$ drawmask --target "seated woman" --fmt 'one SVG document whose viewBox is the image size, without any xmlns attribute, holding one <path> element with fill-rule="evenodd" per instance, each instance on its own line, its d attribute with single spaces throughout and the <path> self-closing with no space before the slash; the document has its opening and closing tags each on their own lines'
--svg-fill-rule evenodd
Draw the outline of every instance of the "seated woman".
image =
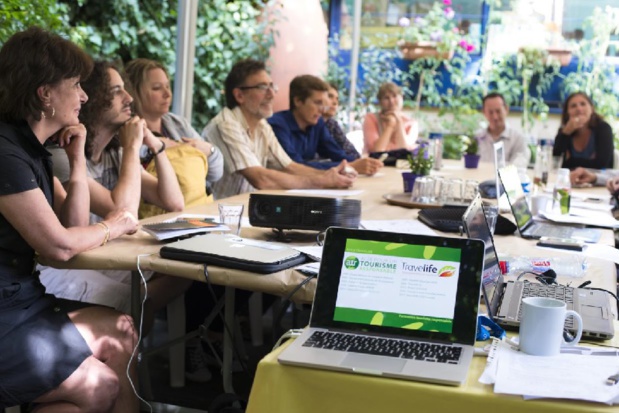
<svg viewBox="0 0 619 413">
<path fill-rule="evenodd" d="M 328 85 L 328 97 L 331 104 L 323 111 L 323 118 L 325 121 L 325 125 L 336 142 L 344 151 L 349 159 L 359 159 L 360 155 L 353 144 L 349 141 L 344 132 L 335 118 L 339 108 L 339 93 L 337 88 L 333 83 L 329 82 Z"/>
<path fill-rule="evenodd" d="M 135 366 L 128 363 L 137 339 L 131 317 L 108 308 L 61 300 L 46 293 L 35 270 L 35 251 L 42 257 L 64 261 L 83 251 L 105 244 L 109 240 L 137 231 L 137 219 L 125 210 L 112 211 L 101 223 L 88 226 L 89 198 L 84 150 L 86 130 L 78 118 L 81 106 L 88 98 L 80 85 L 80 80 L 88 76 L 93 67 L 90 58 L 74 44 L 56 35 L 37 28 L 32 28 L 12 36 L 0 51 L 0 338 L 0 408 L 34 402 L 36 412 L 66 411 L 137 412 L 139 407 L 128 378 L 134 376 Z M 50 157 L 43 145 L 51 138 L 64 148 L 70 167 L 70 179 L 66 191 L 52 175 Z"/>
<path fill-rule="evenodd" d="M 142 198 L 168 211 L 180 211 L 184 208 L 183 196 L 162 142 L 149 131 L 144 120 L 131 114 L 132 99 L 125 89 L 123 80 L 118 70 L 109 62 L 97 62 L 90 77 L 81 84 L 90 98 L 79 113 L 79 117 L 88 131 L 85 150 L 87 170 L 90 176 L 87 182 L 90 194 L 91 222 L 96 223 L 115 209 L 124 208 L 136 215 Z M 63 298 L 110 306 L 126 313 L 130 312 L 131 272 L 124 270 L 63 270 L 46 267 L 41 269 L 41 280 L 48 290 Z M 153 314 L 189 287 L 190 281 L 175 277 L 155 275 L 148 280 L 148 299 L 144 314 L 144 331 L 148 331 L 153 319 Z M 64 186 L 71 185 L 66 167 L 67 159 L 57 150 L 53 150 L 55 167 L 54 172 Z M 139 154 L 143 143 L 153 155 L 157 170 L 156 178 L 142 169 Z"/>
<path fill-rule="evenodd" d="M 402 90 L 395 83 L 387 82 L 380 86 L 377 96 L 379 103 L 381 109 L 379 113 L 368 113 L 365 118 L 363 126 L 364 140 L 364 153 L 381 152 L 405 148 L 410 150 L 414 149 L 418 134 L 418 126 L 416 121 L 406 115 L 402 112 L 403 102 Z"/>
<path fill-rule="evenodd" d="M 562 125 L 559 130 L 554 142 L 553 156 L 563 156 L 562 167 L 572 169 L 579 167 L 601 169 L 612 168 L 614 151 L 613 134 L 610 125 L 604 121 L 600 115 L 596 113 L 590 98 L 584 92 L 577 92 L 570 95 L 564 103 L 561 121 Z"/>
<path fill-rule="evenodd" d="M 167 72 L 162 64 L 152 60 L 139 58 L 127 63 L 125 70 L 133 89 L 134 106 L 137 114 L 145 119 L 149 129 L 158 136 L 162 138 L 168 149 L 183 142 L 196 148 L 205 154 L 208 160 L 208 172 L 206 178 L 206 185 L 209 189 L 212 184 L 220 179 L 223 175 L 224 160 L 221 152 L 213 145 L 203 139 L 187 120 L 169 112 L 172 101 L 172 93 Z"/>
</svg>

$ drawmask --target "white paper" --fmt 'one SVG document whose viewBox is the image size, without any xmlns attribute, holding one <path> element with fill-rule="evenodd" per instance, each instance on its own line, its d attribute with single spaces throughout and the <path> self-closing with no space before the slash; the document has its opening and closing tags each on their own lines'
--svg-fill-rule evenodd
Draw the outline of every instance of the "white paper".
<svg viewBox="0 0 619 413">
<path fill-rule="evenodd" d="M 496 379 L 494 389 L 495 393 L 501 393 L 519 395 L 525 395 L 529 398 L 554 398 L 586 400 L 610 404 L 619 394 L 619 386 L 610 386 L 606 384 L 606 378 L 619 372 L 619 358 L 614 357 L 565 354 L 551 357 L 531 356 L 502 345 L 499 352 Z"/>
<path fill-rule="evenodd" d="M 435 236 L 437 233 L 426 225 L 417 220 L 411 219 L 407 220 L 362 220 L 360 224 L 362 228 L 371 230 L 380 231 L 401 233 L 425 235 Z"/>
<path fill-rule="evenodd" d="M 296 270 L 312 274 L 319 274 L 320 262 L 309 262 L 311 263 L 306 263 L 302 265 L 295 268 Z"/>
<path fill-rule="evenodd" d="M 363 193 L 364 190 L 340 190 L 332 189 L 334 190 L 326 189 L 293 189 L 285 191 L 289 193 L 312 195 L 318 195 L 332 197 L 341 197 L 352 196 L 357 195 Z"/>
<path fill-rule="evenodd" d="M 570 208 L 586 209 L 596 211 L 604 211 L 607 213 L 611 211 L 613 207 L 611 204 L 602 202 L 596 202 L 577 200 L 572 199 L 570 202 Z"/>
<path fill-rule="evenodd" d="M 619 222 L 607 213 L 605 214 L 599 214 L 595 211 L 589 211 L 575 208 L 568 214 L 562 214 L 545 212 L 540 215 L 549 220 L 560 223 L 579 224 L 586 225 L 609 228 L 614 228 L 619 227 Z"/>
<path fill-rule="evenodd" d="M 603 244 L 599 244 L 587 244 L 583 252 L 585 256 L 608 260 L 613 262 L 619 265 L 619 250 L 612 246 Z"/>
<path fill-rule="evenodd" d="M 323 252 L 322 246 L 295 246 L 291 245 L 290 247 L 298 251 L 307 255 L 312 259 L 316 261 L 320 261 L 322 256 L 322 250 Z"/>
</svg>

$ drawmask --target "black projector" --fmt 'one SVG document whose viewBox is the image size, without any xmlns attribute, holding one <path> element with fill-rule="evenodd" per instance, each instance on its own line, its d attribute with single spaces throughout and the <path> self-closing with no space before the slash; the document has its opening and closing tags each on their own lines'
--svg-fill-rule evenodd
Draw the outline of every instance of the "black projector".
<svg viewBox="0 0 619 413">
<path fill-rule="evenodd" d="M 249 218 L 251 226 L 273 228 L 280 230 L 287 229 L 311 230 L 322 231 L 331 226 L 337 226 L 351 228 L 359 228 L 361 212 L 361 200 L 300 196 L 273 195 L 267 194 L 250 194 L 249 203 Z"/>
</svg>

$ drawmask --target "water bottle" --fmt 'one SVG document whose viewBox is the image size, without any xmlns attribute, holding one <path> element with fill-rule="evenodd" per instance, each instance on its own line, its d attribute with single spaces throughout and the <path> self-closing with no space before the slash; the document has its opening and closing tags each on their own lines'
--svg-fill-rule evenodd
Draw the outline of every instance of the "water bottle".
<svg viewBox="0 0 619 413">
<path fill-rule="evenodd" d="M 539 139 L 536 149 L 536 154 L 534 172 L 534 180 L 533 182 L 536 188 L 542 186 L 546 186 L 548 182 L 548 177 L 550 169 L 550 163 L 548 157 L 547 144 L 545 139 Z"/>
<path fill-rule="evenodd" d="M 518 172 L 522 187 L 527 203 L 530 203 L 531 185 L 531 181 L 527 173 L 527 172 L 526 168 L 518 168 Z"/>
<path fill-rule="evenodd" d="M 571 190 L 570 173 L 569 169 L 562 168 L 557 171 L 557 176 L 555 186 L 553 190 L 553 213 L 568 214 L 569 212 L 571 196 Z"/>
<path fill-rule="evenodd" d="M 506 274 L 517 275 L 524 271 L 530 271 L 542 273 L 550 269 L 554 270 L 558 276 L 579 278 L 584 276 L 588 263 L 585 256 L 577 254 L 566 254 L 559 257 L 550 257 L 502 256 L 500 263 L 501 273 Z"/>
<path fill-rule="evenodd" d="M 442 166 L 443 141 L 443 137 L 442 133 L 430 133 L 429 136 L 431 147 L 430 153 L 434 158 L 433 170 L 440 170 Z"/>
</svg>

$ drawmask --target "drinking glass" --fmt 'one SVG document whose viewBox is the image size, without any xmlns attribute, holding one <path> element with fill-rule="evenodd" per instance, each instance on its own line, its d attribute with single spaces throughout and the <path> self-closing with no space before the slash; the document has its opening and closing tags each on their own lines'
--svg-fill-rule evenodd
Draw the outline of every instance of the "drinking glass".
<svg viewBox="0 0 619 413">
<path fill-rule="evenodd" d="M 463 192 L 462 201 L 465 202 L 473 200 L 479 191 L 479 182 L 475 180 L 466 180 L 464 184 L 464 188 Z"/>
<path fill-rule="evenodd" d="M 220 219 L 220 223 L 225 225 L 230 228 L 230 233 L 235 235 L 239 235 L 241 226 L 241 221 L 244 209 L 244 204 L 236 203 L 219 203 L 218 206 Z"/>
</svg>

